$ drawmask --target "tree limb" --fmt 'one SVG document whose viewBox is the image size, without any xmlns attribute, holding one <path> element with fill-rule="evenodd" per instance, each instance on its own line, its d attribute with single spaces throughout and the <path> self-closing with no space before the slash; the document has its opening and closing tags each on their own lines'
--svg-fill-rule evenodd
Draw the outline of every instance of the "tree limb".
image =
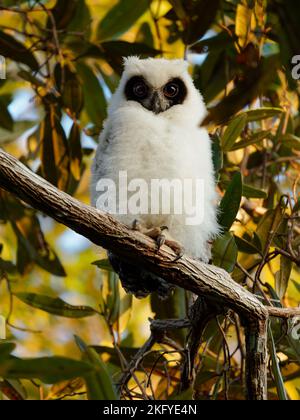
<svg viewBox="0 0 300 420">
<path fill-rule="evenodd" d="M 108 214 L 86 205 L 58 189 L 42 178 L 32 172 L 14 157 L 0 149 L 0 186 L 28 204 L 85 237 L 95 244 L 111 251 L 120 257 L 142 266 L 159 275 L 167 281 L 203 297 L 213 305 L 219 305 L 225 308 L 229 308 L 236 312 L 251 325 L 251 339 L 255 327 L 256 340 L 251 340 L 251 350 L 249 354 L 248 361 L 255 356 L 255 366 L 262 373 L 254 380 L 250 377 L 248 381 L 250 388 L 249 394 L 252 399 L 266 399 L 266 365 L 264 356 L 258 359 L 256 350 L 266 355 L 267 342 L 264 327 L 268 318 L 268 310 L 255 296 L 233 281 L 229 274 L 220 268 L 197 261 L 185 256 L 178 261 L 174 262 L 176 256 L 172 250 L 164 246 L 157 252 L 156 245 L 153 240 L 136 231 L 129 229 Z M 252 368 L 248 370 L 250 376 L 254 374 Z"/>
</svg>

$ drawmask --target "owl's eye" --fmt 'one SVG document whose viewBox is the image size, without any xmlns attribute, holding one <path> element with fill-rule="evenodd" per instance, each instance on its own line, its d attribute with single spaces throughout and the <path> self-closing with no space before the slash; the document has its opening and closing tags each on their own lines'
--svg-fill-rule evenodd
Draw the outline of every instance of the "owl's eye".
<svg viewBox="0 0 300 420">
<path fill-rule="evenodd" d="M 174 82 L 171 82 L 166 85 L 165 86 L 163 90 L 164 94 L 166 97 L 171 99 L 176 97 L 179 93 L 180 89 L 178 84 Z"/>
<path fill-rule="evenodd" d="M 141 98 L 141 99 L 146 97 L 148 93 L 148 88 L 146 84 L 144 82 L 140 81 L 133 86 L 133 92 L 136 97 Z"/>
</svg>

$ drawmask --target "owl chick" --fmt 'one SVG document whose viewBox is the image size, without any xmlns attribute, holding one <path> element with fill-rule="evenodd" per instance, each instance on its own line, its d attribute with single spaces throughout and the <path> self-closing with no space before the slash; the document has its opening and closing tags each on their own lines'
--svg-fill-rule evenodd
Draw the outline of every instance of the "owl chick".
<svg viewBox="0 0 300 420">
<path fill-rule="evenodd" d="M 102 210 L 112 213 L 120 222 L 139 230 L 157 239 L 158 247 L 164 242 L 171 247 L 180 255 L 183 247 L 188 255 L 206 262 L 210 259 L 209 241 L 218 234 L 218 227 L 216 213 L 216 196 L 210 137 L 206 130 L 200 126 L 207 113 L 202 97 L 195 87 L 188 71 L 188 65 L 185 61 L 148 58 L 129 57 L 124 60 L 124 71 L 117 89 L 112 97 L 92 168 L 91 196 L 93 205 Z M 117 272 L 126 291 L 140 297 L 156 291 L 163 298 L 167 297 L 171 288 L 164 280 L 139 267 L 132 266 L 109 252 L 109 259 Z M 189 189 L 189 205 L 182 205 L 185 187 L 193 181 L 199 181 L 198 188 Z M 159 189 L 162 185 L 159 181 L 169 181 L 170 190 Z M 190 217 L 193 209 L 200 216 L 194 220 Z M 125 180 L 128 187 L 128 192 L 121 191 Z M 139 193 L 134 205 L 130 201 Z M 128 199 L 128 193 L 134 195 Z M 190 202 L 196 202 L 194 208 Z M 169 200 L 169 206 L 164 203 Z"/>
</svg>

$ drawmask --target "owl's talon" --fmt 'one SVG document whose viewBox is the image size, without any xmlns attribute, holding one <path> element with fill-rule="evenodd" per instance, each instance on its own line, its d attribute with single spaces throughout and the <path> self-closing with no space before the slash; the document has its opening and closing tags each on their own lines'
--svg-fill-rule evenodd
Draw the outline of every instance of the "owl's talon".
<svg viewBox="0 0 300 420">
<path fill-rule="evenodd" d="M 174 240 L 167 239 L 165 242 L 166 245 L 173 250 L 176 254 L 177 255 L 173 261 L 174 262 L 179 261 L 177 260 L 181 259 L 184 254 L 185 250 L 184 249 L 180 243 Z"/>
<path fill-rule="evenodd" d="M 159 251 L 161 247 L 165 244 L 166 240 L 166 239 L 165 235 L 161 234 L 157 237 L 156 241 L 157 245 L 157 252 Z"/>
<path fill-rule="evenodd" d="M 143 230 L 142 229 L 141 225 L 138 219 L 135 219 L 132 224 L 132 230 L 139 231 Z"/>
<path fill-rule="evenodd" d="M 175 252 L 177 256 L 174 260 L 174 262 L 178 261 L 184 254 L 184 248 L 178 242 L 171 238 L 167 231 L 165 235 L 163 232 L 169 230 L 168 226 L 164 225 L 160 227 L 155 227 L 148 229 L 143 226 L 138 219 L 135 219 L 132 224 L 132 229 L 138 231 L 155 240 L 157 245 L 157 253 L 165 243 L 171 249 Z"/>
<path fill-rule="evenodd" d="M 177 255 L 173 261 L 174 262 L 176 262 L 182 258 L 184 254 L 184 248 L 181 249 L 181 250 Z"/>
</svg>

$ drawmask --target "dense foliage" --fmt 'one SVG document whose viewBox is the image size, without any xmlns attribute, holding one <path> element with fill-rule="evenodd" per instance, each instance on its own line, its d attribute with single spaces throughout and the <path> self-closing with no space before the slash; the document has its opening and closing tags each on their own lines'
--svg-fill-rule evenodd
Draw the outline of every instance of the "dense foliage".
<svg viewBox="0 0 300 420">
<path fill-rule="evenodd" d="M 300 126 L 299 109 L 300 91 L 294 56 L 300 53 L 300 7 L 295 0 L 127 0 L 109 1 L 93 0 L 21 1 L 1 0 L 0 5 L 0 53 L 6 60 L 6 79 L 0 80 L 0 146 L 17 157 L 34 171 L 61 189 L 88 203 L 88 182 L 91 160 L 106 113 L 107 101 L 117 85 L 122 69 L 122 57 L 130 55 L 148 56 L 185 57 L 189 60 L 196 85 L 202 93 L 210 111 L 205 122 L 212 136 L 217 183 L 221 198 L 220 220 L 225 232 L 213 243 L 213 263 L 232 273 L 233 279 L 253 292 L 267 305 L 296 307 L 300 300 L 300 199 Z M 0 189 L 0 339 L 0 394 L 9 399 L 58 399 L 67 398 L 116 399 L 120 397 L 115 386 L 128 362 L 149 335 L 147 317 L 181 318 L 186 316 L 186 293 L 180 289 L 163 305 L 154 295 L 149 300 L 137 301 L 122 291 L 117 277 L 100 251 L 4 191 Z M 171 334 L 169 343 L 155 346 L 139 364 L 128 385 L 121 390 L 121 398 L 190 399 L 242 399 L 244 394 L 243 374 L 245 358 L 243 333 L 239 318 L 231 313 L 211 322 L 206 330 L 198 361 L 198 372 L 193 388 L 180 395 L 180 367 L 185 356 L 184 347 L 187 330 L 178 330 Z M 273 319 L 269 331 L 269 397 L 273 399 L 300 399 L 300 327 L 290 321 Z"/>
</svg>

